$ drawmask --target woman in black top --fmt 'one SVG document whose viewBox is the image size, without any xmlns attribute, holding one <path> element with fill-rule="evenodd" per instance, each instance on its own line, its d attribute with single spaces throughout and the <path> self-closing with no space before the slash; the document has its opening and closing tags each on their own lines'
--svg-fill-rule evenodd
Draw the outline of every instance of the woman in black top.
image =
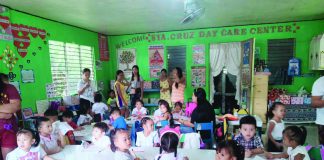
<svg viewBox="0 0 324 160">
<path fill-rule="evenodd" d="M 197 88 L 199 89 L 195 89 L 192 97 L 192 101 L 196 103 L 197 103 L 197 108 L 194 109 L 191 116 L 191 120 L 189 121 L 180 120 L 180 124 L 181 123 L 186 126 L 193 127 L 195 122 L 198 123 L 207 123 L 213 121 L 215 127 L 215 113 L 211 105 L 207 100 L 206 97 L 206 93 L 204 89 L 202 88 Z M 210 136 L 210 132 L 208 131 L 201 131 L 201 137 L 204 138 L 209 138 Z"/>
</svg>

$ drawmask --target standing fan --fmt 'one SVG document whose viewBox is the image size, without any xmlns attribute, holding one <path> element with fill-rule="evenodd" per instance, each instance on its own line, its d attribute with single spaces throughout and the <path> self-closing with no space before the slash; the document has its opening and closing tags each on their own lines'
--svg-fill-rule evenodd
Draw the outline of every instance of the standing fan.
<svg viewBox="0 0 324 160">
<path fill-rule="evenodd" d="M 203 15 L 203 14 L 205 10 L 205 8 L 199 6 L 199 4 L 195 1 L 197 0 L 185 0 L 184 2 L 184 6 L 185 18 L 179 23 L 184 24 L 186 24 L 191 22 L 197 19 L 202 15 Z"/>
</svg>

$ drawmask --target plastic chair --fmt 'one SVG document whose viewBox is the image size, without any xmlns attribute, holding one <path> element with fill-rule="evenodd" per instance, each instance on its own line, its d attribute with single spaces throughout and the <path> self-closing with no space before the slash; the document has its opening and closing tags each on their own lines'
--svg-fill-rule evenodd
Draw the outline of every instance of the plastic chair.
<svg viewBox="0 0 324 160">
<path fill-rule="evenodd" d="M 169 121 L 167 120 L 162 120 L 161 122 L 160 120 L 161 126 L 161 128 L 163 128 L 167 125 L 169 125 Z"/>
<path fill-rule="evenodd" d="M 214 130 L 213 121 L 206 123 L 196 123 L 195 121 L 194 126 L 195 126 L 194 128 L 196 132 L 199 131 L 210 131 L 210 136 L 211 134 L 210 138 L 206 139 L 202 139 L 204 143 L 208 143 L 212 145 L 213 145 L 214 141 Z"/>
<path fill-rule="evenodd" d="M 308 150 L 308 153 L 310 157 L 310 159 L 315 160 L 323 160 L 324 156 L 324 148 L 320 148 L 322 147 L 320 146 L 316 147 L 312 147 L 312 148 Z"/>
</svg>

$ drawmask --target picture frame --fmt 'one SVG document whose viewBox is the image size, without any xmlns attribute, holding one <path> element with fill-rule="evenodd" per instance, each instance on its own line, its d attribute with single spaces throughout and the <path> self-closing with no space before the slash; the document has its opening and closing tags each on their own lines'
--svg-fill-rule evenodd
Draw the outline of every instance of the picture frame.
<svg viewBox="0 0 324 160">
<path fill-rule="evenodd" d="M 24 119 L 25 120 L 34 116 L 32 109 L 33 108 L 26 108 L 22 109 L 23 120 Z"/>
</svg>

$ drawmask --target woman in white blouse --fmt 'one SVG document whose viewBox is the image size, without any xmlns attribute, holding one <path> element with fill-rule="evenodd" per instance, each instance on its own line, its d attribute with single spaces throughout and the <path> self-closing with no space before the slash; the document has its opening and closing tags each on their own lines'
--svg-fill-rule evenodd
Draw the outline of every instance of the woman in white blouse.
<svg viewBox="0 0 324 160">
<path fill-rule="evenodd" d="M 79 97 L 80 95 L 80 107 L 86 110 L 86 111 L 91 108 L 91 107 L 94 102 L 94 95 L 96 91 L 95 87 L 95 83 L 89 79 L 90 77 L 91 72 L 90 69 L 86 68 L 84 68 L 82 73 L 82 80 L 80 80 L 77 86 Z"/>
</svg>

